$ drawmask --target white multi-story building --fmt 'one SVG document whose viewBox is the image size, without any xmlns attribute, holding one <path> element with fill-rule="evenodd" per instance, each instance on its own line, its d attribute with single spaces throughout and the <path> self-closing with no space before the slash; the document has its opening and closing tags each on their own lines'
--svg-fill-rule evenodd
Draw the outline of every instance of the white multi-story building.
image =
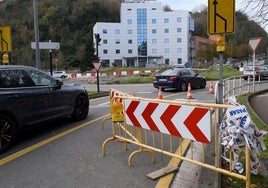
<svg viewBox="0 0 268 188">
<path fill-rule="evenodd" d="M 194 22 L 187 10 L 164 11 L 162 3 L 155 0 L 125 0 L 125 2 L 121 3 L 121 19 L 120 23 L 97 22 L 93 29 L 94 36 L 98 34 L 101 39 L 100 44 L 98 47 L 98 55 L 100 60 L 107 66 L 115 65 L 115 66 L 138 67 L 154 67 L 162 65 L 175 65 L 185 63 L 192 59 L 190 42 L 192 33 L 194 29 Z"/>
</svg>

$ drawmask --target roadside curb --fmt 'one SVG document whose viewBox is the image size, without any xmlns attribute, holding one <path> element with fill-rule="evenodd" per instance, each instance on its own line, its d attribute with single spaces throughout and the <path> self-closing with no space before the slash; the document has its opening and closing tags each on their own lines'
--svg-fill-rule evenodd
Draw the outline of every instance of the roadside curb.
<svg viewBox="0 0 268 188">
<path fill-rule="evenodd" d="M 93 94 L 91 94 L 89 95 L 89 99 L 96 99 L 97 98 L 109 96 L 109 91 L 101 91 L 101 92 Z"/>
</svg>

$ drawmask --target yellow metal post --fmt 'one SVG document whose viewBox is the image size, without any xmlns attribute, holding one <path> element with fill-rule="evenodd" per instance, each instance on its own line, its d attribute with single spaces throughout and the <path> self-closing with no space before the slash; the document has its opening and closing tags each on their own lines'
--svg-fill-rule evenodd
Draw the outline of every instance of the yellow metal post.
<svg viewBox="0 0 268 188">
<path fill-rule="evenodd" d="M 250 150 L 248 145 L 246 145 L 245 150 L 246 150 L 245 153 L 246 158 L 245 161 L 246 159 L 245 163 L 246 162 L 245 166 L 246 170 L 246 188 L 250 188 L 251 180 L 250 164 Z"/>
</svg>

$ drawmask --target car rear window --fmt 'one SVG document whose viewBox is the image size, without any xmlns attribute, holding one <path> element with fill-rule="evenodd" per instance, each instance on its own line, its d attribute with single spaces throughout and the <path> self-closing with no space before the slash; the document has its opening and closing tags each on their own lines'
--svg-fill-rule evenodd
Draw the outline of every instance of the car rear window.
<svg viewBox="0 0 268 188">
<path fill-rule="evenodd" d="M 245 69 L 243 70 L 248 71 L 253 71 L 253 67 L 252 66 L 250 67 L 245 67 Z"/>
<path fill-rule="evenodd" d="M 178 69 L 169 69 L 165 71 L 160 75 L 176 75 L 181 71 Z"/>
</svg>

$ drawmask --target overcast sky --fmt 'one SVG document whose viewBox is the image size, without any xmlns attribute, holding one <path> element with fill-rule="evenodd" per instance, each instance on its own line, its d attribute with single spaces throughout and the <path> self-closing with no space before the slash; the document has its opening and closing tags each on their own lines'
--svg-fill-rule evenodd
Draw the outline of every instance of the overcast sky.
<svg viewBox="0 0 268 188">
<path fill-rule="evenodd" d="M 181 9 L 191 11 L 200 11 L 203 5 L 204 6 L 208 7 L 208 0 L 159 0 L 157 1 L 162 2 L 163 5 L 168 5 L 172 10 L 176 10 Z M 245 3 L 244 0 L 237 0 L 235 1 L 236 3 L 235 7 L 236 11 L 237 11 L 242 8 L 245 7 Z M 264 27 L 263 25 L 263 27 L 268 33 L 268 26 Z M 248 15 L 251 15 L 249 14 L 251 13 L 247 12 Z"/>
<path fill-rule="evenodd" d="M 200 6 L 204 5 L 207 6 L 208 4 L 208 0 L 158 0 L 164 4 L 162 5 L 168 5 L 171 9 L 175 10 L 180 9 L 189 10 L 187 11 L 192 11 L 197 8 L 198 8 L 199 10 Z"/>
<path fill-rule="evenodd" d="M 208 0 L 159 0 L 157 1 L 162 2 L 163 5 L 168 5 L 171 9 L 175 10 L 180 9 L 189 10 L 187 11 L 192 11 L 196 9 L 199 11 L 200 7 L 203 6 L 208 6 Z M 236 3 L 236 9 L 237 11 L 240 5 L 243 0 L 237 0 Z"/>
</svg>

